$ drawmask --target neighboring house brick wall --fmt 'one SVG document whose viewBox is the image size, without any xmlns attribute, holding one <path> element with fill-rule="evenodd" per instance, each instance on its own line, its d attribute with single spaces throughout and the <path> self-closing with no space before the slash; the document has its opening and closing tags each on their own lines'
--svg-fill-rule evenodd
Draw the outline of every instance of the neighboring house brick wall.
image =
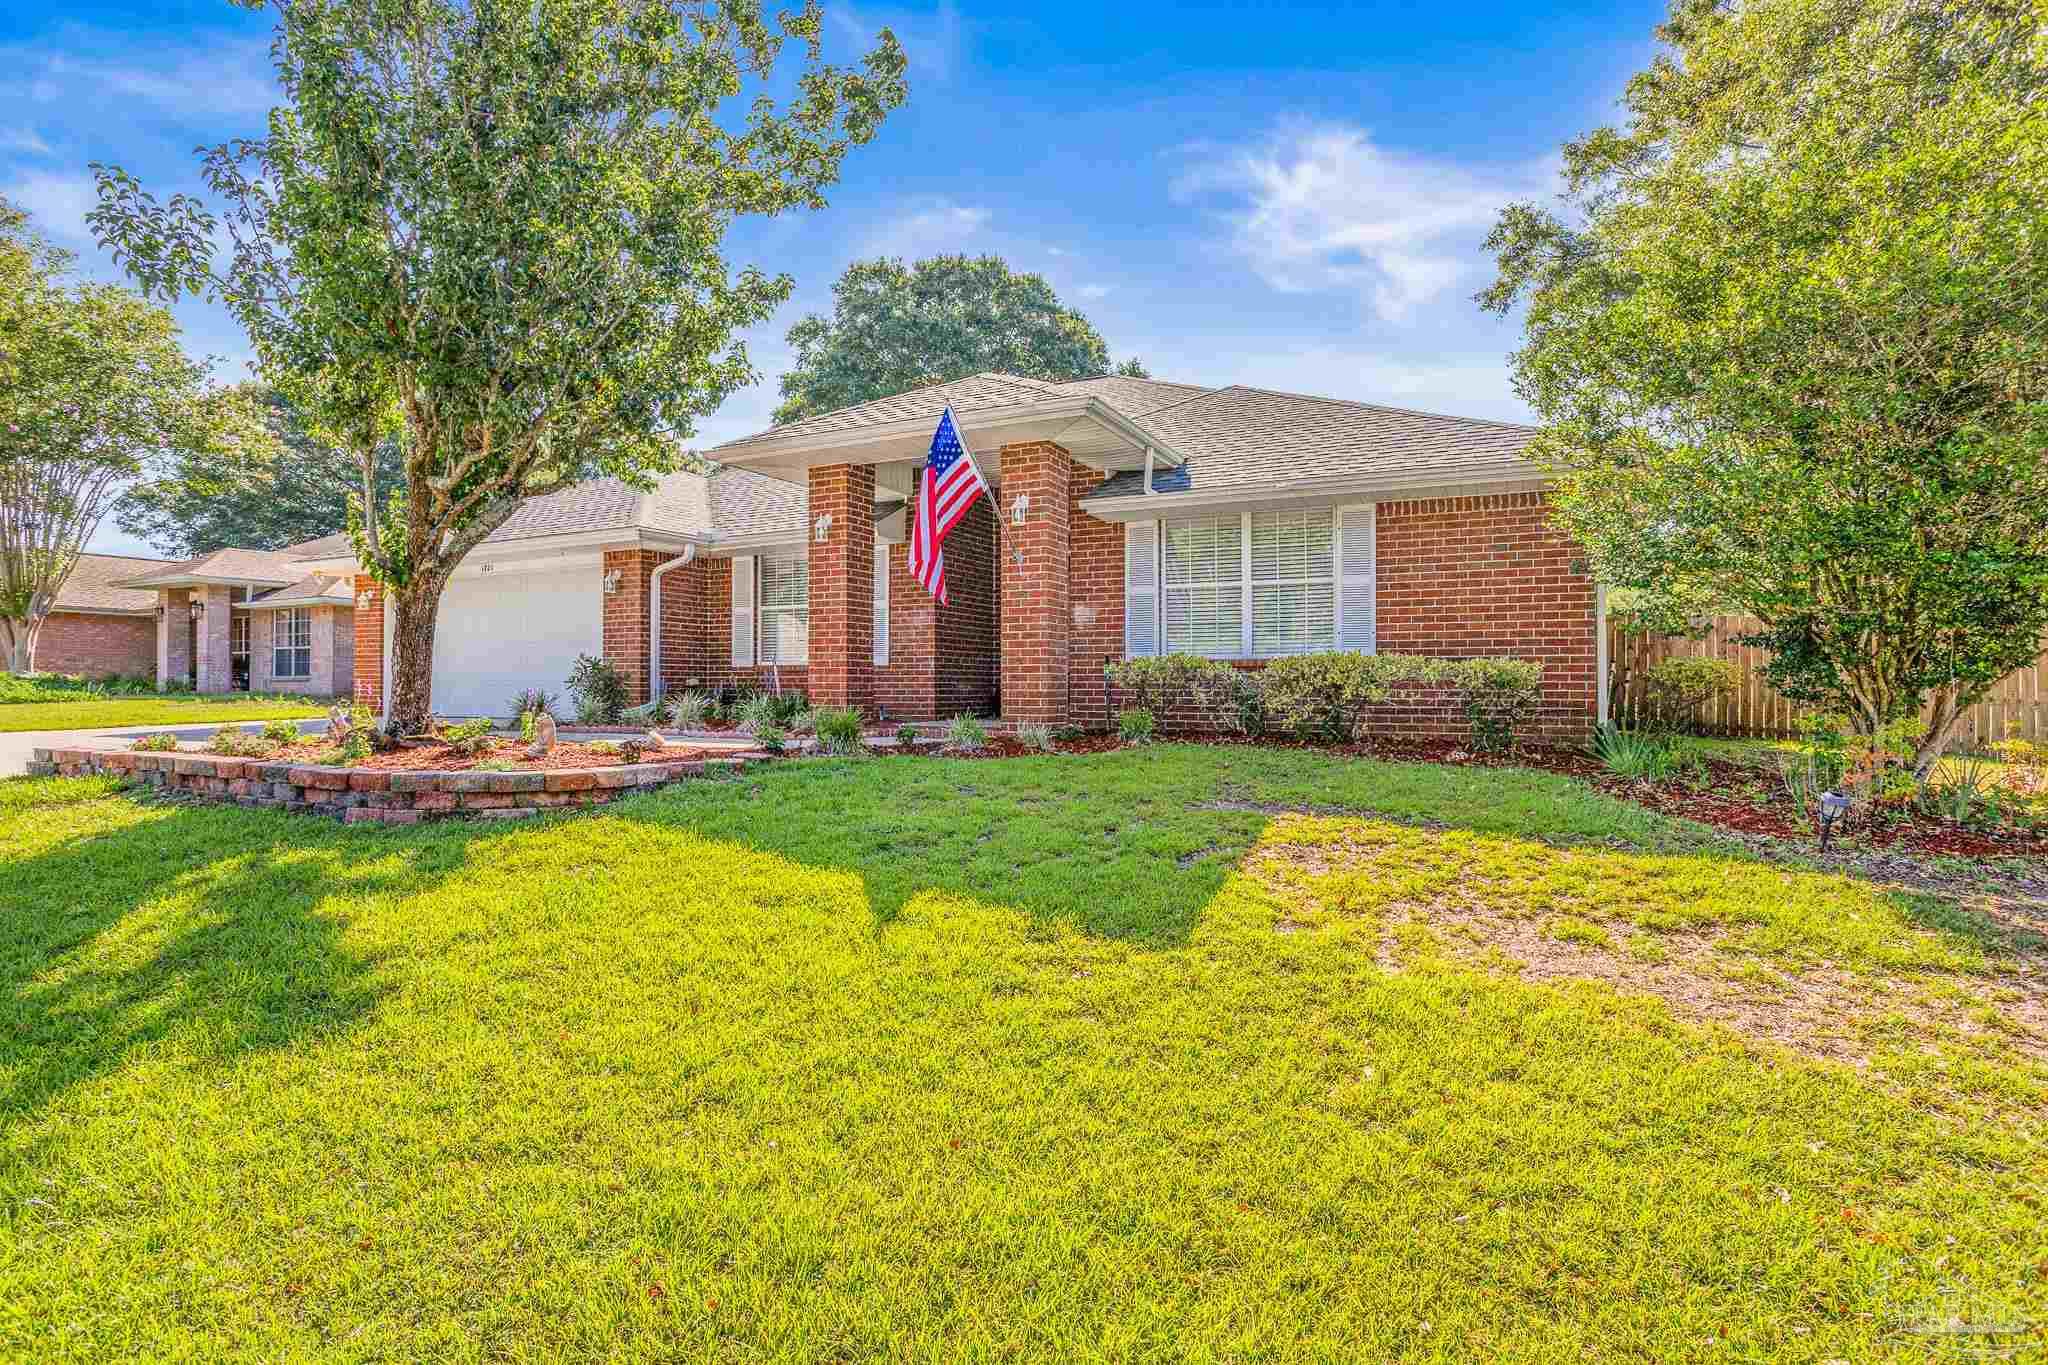
<svg viewBox="0 0 2048 1365">
<path fill-rule="evenodd" d="M 250 686 L 253 691 L 294 693 L 318 697 L 349 697 L 355 685 L 356 611 L 337 607 L 311 607 L 311 672 L 305 677 L 279 676 L 274 665 L 280 611 L 252 609 L 250 633 Z"/>
<path fill-rule="evenodd" d="M 47 616 L 39 633 L 32 665 L 39 671 L 101 678 L 117 675 L 151 678 L 155 676 L 157 623 L 152 615 L 135 616 L 57 611 Z"/>
</svg>

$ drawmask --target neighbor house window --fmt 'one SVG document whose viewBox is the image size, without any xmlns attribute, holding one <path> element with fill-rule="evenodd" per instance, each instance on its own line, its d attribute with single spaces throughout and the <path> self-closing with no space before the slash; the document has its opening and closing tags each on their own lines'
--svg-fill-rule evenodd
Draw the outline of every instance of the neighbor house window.
<svg viewBox="0 0 2048 1365">
<path fill-rule="evenodd" d="M 758 595 L 760 658 L 762 664 L 798 665 L 807 663 L 809 606 L 807 558 L 802 554 L 764 554 L 759 561 Z"/>
<path fill-rule="evenodd" d="M 1263 658 L 1333 649 L 1336 643 L 1335 542 L 1333 508 L 1253 513 L 1249 519 L 1251 577 L 1252 655 Z"/>
<path fill-rule="evenodd" d="M 230 653 L 232 657 L 246 660 L 250 653 L 250 616 L 246 613 L 232 615 L 230 629 Z"/>
<path fill-rule="evenodd" d="M 1243 573 L 1239 515 L 1173 520 L 1164 523 L 1163 589 L 1166 651 L 1228 657 L 1239 653 L 1242 633 L 1242 589 Z"/>
<path fill-rule="evenodd" d="M 281 678 L 307 678 L 311 676 L 312 648 L 312 622 L 310 608 L 282 610 L 274 615 L 274 676 Z"/>
</svg>

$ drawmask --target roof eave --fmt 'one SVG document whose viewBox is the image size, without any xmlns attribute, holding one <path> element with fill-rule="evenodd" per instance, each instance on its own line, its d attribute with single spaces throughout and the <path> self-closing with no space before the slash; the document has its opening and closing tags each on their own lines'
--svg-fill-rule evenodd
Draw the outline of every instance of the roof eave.
<svg viewBox="0 0 2048 1365">
<path fill-rule="evenodd" d="M 1544 490 L 1551 481 L 1532 469 L 1432 470 L 1397 476 L 1327 477 L 1192 490 L 1085 496 L 1079 502 L 1091 517 L 1107 521 L 1145 520 L 1171 509 L 1190 510 L 1217 506 L 1240 507 L 1349 499 L 1379 502 L 1467 494 L 1497 494 Z"/>
</svg>

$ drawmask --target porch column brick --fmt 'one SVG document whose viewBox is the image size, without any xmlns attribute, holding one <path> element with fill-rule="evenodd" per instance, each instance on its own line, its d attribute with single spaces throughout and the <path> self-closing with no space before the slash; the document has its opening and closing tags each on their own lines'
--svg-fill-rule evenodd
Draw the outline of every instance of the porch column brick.
<svg viewBox="0 0 2048 1365">
<path fill-rule="evenodd" d="M 808 677 L 811 703 L 818 706 L 855 707 L 872 716 L 875 706 L 873 655 L 874 494 L 875 482 L 873 466 L 844 464 L 811 468 L 808 473 L 808 519 L 804 529 L 808 552 L 809 604 Z M 816 522 L 830 517 L 824 541 L 817 540 Z"/>
<path fill-rule="evenodd" d="M 157 641 L 156 662 L 157 684 L 160 691 L 173 684 L 184 684 L 188 679 L 191 667 L 191 629 L 189 617 L 189 593 L 183 589 L 159 590 L 160 617 L 157 622 Z"/>
<path fill-rule="evenodd" d="M 1002 716 L 1016 722 L 1063 724 L 1070 718 L 1069 674 L 1071 658 L 1071 502 L 1074 465 L 1068 450 L 1049 441 L 1005 446 L 1000 451 L 1000 498 L 1004 510 L 1000 528 L 1001 585 L 999 594 Z M 1016 525 L 1012 511 L 1019 496 L 1029 499 L 1023 525 Z"/>
<path fill-rule="evenodd" d="M 233 689 L 230 637 L 232 609 L 232 590 L 227 586 L 207 585 L 195 591 L 203 605 L 203 613 L 198 622 L 195 642 L 197 650 L 197 691 L 201 693 L 226 693 Z"/>
<path fill-rule="evenodd" d="M 353 682 L 337 678 L 337 692 L 345 691 L 374 714 L 382 714 L 385 596 L 383 586 L 368 576 L 358 575 L 354 578 L 355 606 L 353 617 Z"/>
</svg>

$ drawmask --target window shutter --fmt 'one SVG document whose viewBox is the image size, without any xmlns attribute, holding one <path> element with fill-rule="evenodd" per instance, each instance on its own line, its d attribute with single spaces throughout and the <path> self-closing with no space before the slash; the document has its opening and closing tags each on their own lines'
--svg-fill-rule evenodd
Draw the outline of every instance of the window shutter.
<svg viewBox="0 0 2048 1365">
<path fill-rule="evenodd" d="M 733 667 L 750 667 L 754 665 L 755 647 L 755 558 L 751 556 L 733 556 L 731 562 L 731 659 Z"/>
<path fill-rule="evenodd" d="M 887 666 L 889 658 L 889 543 L 878 534 L 876 538 L 873 572 L 873 652 L 872 661 L 875 666 Z"/>
<path fill-rule="evenodd" d="M 1125 657 L 1130 658 L 1156 655 L 1159 651 L 1158 640 L 1158 522 L 1138 521 L 1125 524 Z"/>
<path fill-rule="evenodd" d="M 1341 558 L 1338 597 L 1339 641 L 1340 648 L 1376 654 L 1376 506 L 1370 503 L 1339 508 Z"/>
</svg>

